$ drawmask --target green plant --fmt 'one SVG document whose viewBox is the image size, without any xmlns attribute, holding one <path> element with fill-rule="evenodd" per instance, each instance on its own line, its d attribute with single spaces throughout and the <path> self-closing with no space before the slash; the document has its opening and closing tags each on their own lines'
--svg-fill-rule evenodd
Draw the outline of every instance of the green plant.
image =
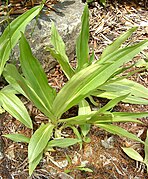
<svg viewBox="0 0 148 179">
<path fill-rule="evenodd" d="M 137 151 L 130 147 L 129 148 L 123 147 L 122 148 L 125 153 L 131 158 L 137 161 L 141 162 L 145 164 L 147 168 L 147 173 L 148 171 L 148 132 L 147 130 L 147 135 L 144 146 L 145 157 L 143 158 Z"/>
<path fill-rule="evenodd" d="M 103 107 L 98 107 L 98 111 L 92 111 L 92 110 L 87 100 L 87 96 L 95 104 L 96 104 L 93 100 L 92 95 L 98 95 L 100 90 L 104 91 L 108 89 L 108 85 L 118 83 L 126 88 L 126 84 L 122 80 L 124 79 L 119 75 L 125 70 L 121 66 L 125 63 L 130 61 L 134 56 L 147 47 L 148 41 L 146 40 L 132 46 L 120 48 L 121 44 L 137 29 L 134 27 L 119 37 L 118 39 L 105 49 L 100 58 L 100 60 L 95 62 L 94 55 L 89 56 L 89 49 L 88 45 L 89 35 L 89 14 L 87 5 L 86 4 L 82 18 L 82 28 L 79 36 L 77 40 L 76 50 L 77 58 L 77 65 L 76 69 L 72 69 L 65 51 L 65 45 L 62 39 L 59 35 L 53 23 L 52 25 L 51 32 L 51 43 L 53 47 L 48 49 L 54 58 L 56 58 L 69 81 L 65 85 L 58 94 L 56 92 L 48 83 L 46 75 L 37 59 L 32 54 L 30 47 L 22 32 L 19 44 L 20 52 L 20 61 L 23 74 L 19 74 L 15 66 L 11 64 L 7 64 L 3 74 L 5 78 L 10 84 L 14 91 L 20 93 L 33 102 L 36 107 L 46 116 L 50 119 L 47 124 L 42 124 L 34 133 L 31 138 L 29 138 L 19 134 L 6 134 L 4 136 L 18 142 L 29 142 L 28 149 L 29 172 L 30 176 L 42 158 L 44 151 L 50 150 L 54 147 L 67 147 L 79 143 L 82 148 L 82 141 L 89 142 L 87 135 L 90 130 L 90 126 L 93 125 L 100 127 L 114 134 L 121 135 L 140 142 L 144 144 L 144 142 L 136 136 L 121 128 L 113 124 L 113 122 L 128 122 L 126 121 L 139 122 L 135 118 L 148 116 L 148 112 L 140 113 L 132 113 L 112 112 L 112 108 L 121 101 L 125 100 L 132 103 L 131 99 L 135 100 L 136 99 L 143 100 L 144 105 L 148 103 L 147 96 L 147 89 L 142 86 L 129 80 L 128 80 L 128 86 L 124 93 L 120 93 L 114 97 Z M 4 89 L 0 91 L 0 103 L 2 107 L 22 122 L 25 119 L 29 125 L 28 127 L 32 128 L 30 118 L 21 115 L 25 109 L 21 109 L 16 103 L 14 98 L 6 94 Z M 78 116 L 64 119 L 61 117 L 65 112 L 75 105 L 78 105 Z M 75 138 L 64 138 L 61 131 L 68 127 L 71 128 L 76 136 Z M 145 97 L 140 93 L 144 88 Z M 20 111 L 20 115 L 16 115 L 16 111 Z M 138 89 L 133 86 L 138 85 Z M 114 91 L 119 91 L 116 87 Z M 81 129 L 79 133 L 78 127 Z"/>
<path fill-rule="evenodd" d="M 21 15 L 9 24 L 0 38 L 0 71 L 0 75 L 2 74 L 3 70 L 7 60 L 8 60 L 10 55 L 11 51 L 13 48 L 17 43 L 21 36 L 21 31 L 24 32 L 25 30 L 26 25 L 36 16 L 38 15 L 41 10 L 43 6 L 41 5 L 33 8 L 25 13 Z"/>
<path fill-rule="evenodd" d="M 9 58 L 11 51 L 13 48 L 17 43 L 21 36 L 21 31 L 24 32 L 25 30 L 26 25 L 36 16 L 38 15 L 41 10 L 43 6 L 41 5 L 40 5 L 28 11 L 17 18 L 11 23 L 8 26 L 3 33 L 0 38 L 0 77 L 4 69 L 6 63 Z M 1 109 L 0 113 L 3 113 L 4 111 L 1 107 L 2 106 L 2 102 L 1 102 L 3 98 L 7 101 L 7 105 L 3 104 L 3 108 L 11 114 L 25 125 L 30 128 L 32 128 L 32 122 L 28 113 L 24 105 L 21 101 L 15 94 L 19 93 L 11 87 L 11 85 L 10 85 L 8 86 L 7 86 L 0 91 L 0 110 Z"/>
</svg>

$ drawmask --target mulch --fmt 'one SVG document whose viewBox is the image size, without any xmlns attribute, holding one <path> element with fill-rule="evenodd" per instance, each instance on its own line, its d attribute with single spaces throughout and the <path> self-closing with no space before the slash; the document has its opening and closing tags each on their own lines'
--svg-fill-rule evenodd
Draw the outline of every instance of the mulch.
<svg viewBox="0 0 148 179">
<path fill-rule="evenodd" d="M 121 146 L 129 147 L 130 146 L 136 149 L 140 154 L 144 156 L 143 146 L 138 143 L 122 137 L 115 136 L 93 126 L 88 137 L 92 138 L 90 143 L 85 143 L 82 150 L 79 150 L 79 146 L 75 145 L 66 149 L 61 149 L 57 148 L 55 152 L 47 152 L 32 176 L 33 177 L 28 177 L 27 150 L 27 145 L 19 143 L 15 143 L 5 138 L 1 138 L 2 142 L 0 146 L 1 155 L 0 156 L 0 175 L 3 179 L 7 178 L 24 179 L 28 178 L 32 179 L 53 178 L 59 178 L 63 179 L 68 178 L 70 179 L 75 178 L 81 179 L 85 178 L 90 179 L 114 179 L 118 178 L 133 179 L 144 179 L 148 178 L 148 174 L 146 172 L 146 168 L 142 163 L 132 160 L 122 152 Z M 133 26 L 138 26 L 138 29 L 129 40 L 127 40 L 124 46 L 146 39 L 148 36 L 148 13 L 146 8 L 146 4 L 142 1 L 114 1 L 108 3 L 106 7 L 102 7 L 98 2 L 93 2 L 90 6 L 90 41 L 89 43 L 91 51 L 94 49 L 96 61 L 98 59 L 103 49 L 113 41 L 118 36 Z M 5 134 L 17 132 L 25 134 L 26 136 L 30 136 L 31 132 L 9 114 L 6 113 L 1 116 L 0 125 L 1 133 Z M 58 65 L 47 74 L 49 82 L 58 92 L 66 81 L 65 76 Z M 144 125 L 131 123 L 119 124 L 119 125 L 142 138 L 143 141 L 146 136 L 146 131 L 148 127 L 148 122 L 147 118 L 139 119 L 144 122 Z M 30 102 L 23 98 L 22 99 L 27 107 L 36 127 L 42 122 L 47 121 L 47 120 Z M 148 106 L 140 105 L 133 105 L 120 103 L 114 110 L 119 111 L 139 112 L 148 111 Z M 147 87 L 148 87 L 148 71 L 144 70 L 144 71 L 134 74 L 131 79 Z M 75 167 L 83 164 L 94 171 L 93 173 L 85 172 L 79 170 Z M 139 54 L 131 63 L 133 63 L 145 57 L 146 49 L 144 52 Z M 77 108 L 72 108 L 65 116 L 71 115 L 72 116 L 77 113 Z M 66 128 L 66 132 L 71 136 L 73 135 L 72 131 Z M 67 160 L 66 155 L 71 159 L 71 164 L 66 164 Z M 64 173 L 65 170 L 71 170 L 68 174 Z M 103 103 L 107 102 L 105 100 L 99 99 Z"/>
<path fill-rule="evenodd" d="M 25 12 L 31 8 L 37 5 L 40 5 L 42 2 L 42 0 L 13 0 L 5 1 L 1 0 L 3 1 L 0 1 L 0 16 L 5 15 L 19 15 Z M 58 2 L 57 0 L 46 0 L 45 4 L 44 4 L 46 8 L 48 11 L 53 10 L 55 9 L 52 6 Z"/>
</svg>

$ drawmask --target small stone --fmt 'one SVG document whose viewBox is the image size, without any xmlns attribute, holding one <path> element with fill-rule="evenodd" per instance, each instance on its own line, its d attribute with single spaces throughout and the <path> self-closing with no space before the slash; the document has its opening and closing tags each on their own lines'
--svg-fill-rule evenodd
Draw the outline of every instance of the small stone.
<svg viewBox="0 0 148 179">
<path fill-rule="evenodd" d="M 50 158 L 50 160 L 53 164 L 62 169 L 63 168 L 67 167 L 68 165 L 68 161 L 66 159 L 61 161 L 55 161 L 54 159 Z"/>
<path fill-rule="evenodd" d="M 114 141 L 114 137 L 112 135 L 111 137 L 107 138 L 109 139 L 101 140 L 101 144 L 104 148 L 109 149 L 109 148 L 113 148 Z"/>
<path fill-rule="evenodd" d="M 84 152 L 84 156 L 87 158 L 91 157 L 93 155 L 93 151 L 92 147 L 88 145 L 89 146 L 85 147 Z"/>
<path fill-rule="evenodd" d="M 58 174 L 58 177 L 61 179 L 75 179 L 73 177 L 63 172 L 62 172 Z"/>
</svg>

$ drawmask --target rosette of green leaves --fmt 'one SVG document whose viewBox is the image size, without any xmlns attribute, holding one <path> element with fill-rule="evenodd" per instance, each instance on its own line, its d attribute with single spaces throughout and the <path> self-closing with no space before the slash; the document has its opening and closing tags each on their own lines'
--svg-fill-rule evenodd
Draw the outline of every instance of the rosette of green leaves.
<svg viewBox="0 0 148 179">
<path fill-rule="evenodd" d="M 88 45 L 89 35 L 89 25 L 88 21 L 89 13 L 86 5 L 84 11 L 82 18 L 82 29 L 78 38 L 76 50 L 77 56 L 77 69 L 72 69 L 65 51 L 65 46 L 53 23 L 52 26 L 52 39 L 51 41 L 53 48 L 49 48 L 50 52 L 59 62 L 65 74 L 69 80 L 57 95 L 55 91 L 48 83 L 48 79 L 39 62 L 32 54 L 31 49 L 23 34 L 22 34 L 19 46 L 20 48 L 20 61 L 23 74 L 19 74 L 15 66 L 10 64 L 7 65 L 5 69 L 4 75 L 6 79 L 16 91 L 20 92 L 33 102 L 36 107 L 45 115 L 49 118 L 49 122 L 47 124 L 43 124 L 35 131 L 30 140 L 26 139 L 29 143 L 28 151 L 29 167 L 29 173 L 31 174 L 41 159 L 44 151 L 53 147 L 67 147 L 76 143 L 82 144 L 82 140 L 88 141 L 86 137 L 90 129 L 90 125 L 95 125 L 104 129 L 112 133 L 124 136 L 140 142 L 144 143 L 140 138 L 117 126 L 113 125 L 113 122 L 128 122 L 126 121 L 139 122 L 135 118 L 148 116 L 148 113 L 128 113 L 112 112 L 112 108 L 121 101 L 126 99 L 127 101 L 130 95 L 142 98 L 143 97 L 137 88 L 125 90 L 126 92 L 112 98 L 105 106 L 101 107 L 96 111 L 92 111 L 86 98 L 97 92 L 104 86 L 105 87 L 112 82 L 117 82 L 119 71 L 123 64 L 130 61 L 137 54 L 148 46 L 148 41 L 146 40 L 129 47 L 120 48 L 121 44 L 137 29 L 135 28 L 131 29 L 116 40 L 115 42 L 105 49 L 99 61 L 95 62 L 93 54 L 90 58 Z M 57 139 L 57 133 L 60 133 L 65 127 L 71 127 L 76 136 L 75 140 L 67 138 L 63 139 L 61 134 Z M 62 119 L 62 115 L 68 110 L 75 105 L 79 105 L 79 115 L 71 118 Z M 76 127 L 80 125 L 81 131 L 81 135 Z M 18 135 L 16 139 L 20 141 L 22 136 Z M 5 137 L 14 138 L 14 136 L 8 136 Z"/>
</svg>

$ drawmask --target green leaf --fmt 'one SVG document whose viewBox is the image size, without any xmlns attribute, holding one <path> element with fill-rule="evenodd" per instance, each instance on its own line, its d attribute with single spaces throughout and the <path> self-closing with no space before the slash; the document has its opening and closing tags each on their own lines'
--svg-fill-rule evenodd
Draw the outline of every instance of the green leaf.
<svg viewBox="0 0 148 179">
<path fill-rule="evenodd" d="M 109 123 L 113 122 L 113 117 L 115 116 L 111 115 L 113 114 L 109 112 L 105 113 L 98 113 L 98 111 L 94 113 L 94 114 L 88 122 L 88 123 L 92 124 L 101 123 L 108 123 L 109 121 Z"/>
<path fill-rule="evenodd" d="M 92 102 L 92 105 L 98 107 L 99 109 L 100 105 L 100 102 L 98 101 L 96 102 L 92 96 L 88 96 L 88 97 L 90 101 L 91 104 Z"/>
<path fill-rule="evenodd" d="M 8 93 L 18 94 L 18 92 L 10 85 L 8 85 L 4 87 L 0 90 L 5 93 L 5 92 Z"/>
<path fill-rule="evenodd" d="M 46 149 L 48 150 L 48 148 L 55 147 L 65 148 L 75 144 L 81 141 L 79 139 L 69 138 L 62 138 L 60 139 L 56 139 L 49 141 Z"/>
<path fill-rule="evenodd" d="M 2 107 L 14 117 L 22 123 L 29 128 L 33 128 L 31 119 L 24 105 L 18 97 L 14 94 L 9 92 L 3 91 L 1 89 L 0 94 L 0 102 L 2 103 Z"/>
<path fill-rule="evenodd" d="M 136 82 L 132 81 L 128 79 L 122 79 L 120 80 L 106 84 L 100 87 L 99 88 L 99 89 L 108 91 L 112 91 L 125 93 L 129 92 L 127 93 L 132 93 L 130 94 L 138 97 L 147 98 L 148 98 L 148 89 L 142 85 Z"/>
<path fill-rule="evenodd" d="M 94 1 L 95 0 L 86 0 L 87 3 L 90 3 Z"/>
<path fill-rule="evenodd" d="M 11 75 L 16 81 L 19 85 L 23 91 L 23 95 L 25 92 L 25 96 L 27 96 L 41 112 L 42 112 L 54 122 L 56 121 L 56 119 L 49 108 L 47 107 L 42 99 L 38 94 L 38 90 L 37 92 L 31 87 L 30 83 L 21 76 L 18 72 L 15 66 L 11 64 L 8 64 L 5 69 L 5 74 L 6 72 L 9 76 Z M 11 81 L 9 82 L 12 82 L 12 86 L 13 86 L 13 82 Z"/>
<path fill-rule="evenodd" d="M 38 156 L 45 148 L 49 140 L 52 135 L 53 129 L 54 127 L 55 126 L 49 123 L 44 125 L 42 125 L 38 128 L 32 136 L 29 143 L 28 148 L 28 157 L 29 163 L 33 161 Z"/>
<path fill-rule="evenodd" d="M 94 121 L 93 124 L 98 124 L 107 123 L 122 122 L 133 122 L 143 124 L 141 121 L 128 117 L 114 116 L 110 117 L 112 116 L 108 116 L 108 119 L 107 116 L 103 117 L 102 115 L 102 117 L 95 115 L 95 117 L 91 117 L 93 118 L 89 121 L 88 122 L 88 123 Z"/>
<path fill-rule="evenodd" d="M 148 117 L 148 112 L 141 112 L 137 113 L 133 112 L 132 113 L 128 112 L 112 112 L 112 114 L 116 117 L 123 117 L 136 118 Z"/>
<path fill-rule="evenodd" d="M 81 171 L 89 172 L 93 172 L 94 171 L 89 168 L 80 166 L 77 166 L 76 168 Z"/>
<path fill-rule="evenodd" d="M 118 92 L 107 91 L 107 92 L 96 90 L 98 91 L 94 91 L 92 94 L 93 96 L 97 96 L 98 97 L 112 99 L 117 97 L 128 93 L 130 91 L 122 92 L 118 91 Z M 133 104 L 141 104 L 146 105 L 148 104 L 148 100 L 140 97 L 134 96 L 130 94 L 127 98 L 122 100 L 123 102 Z"/>
<path fill-rule="evenodd" d="M 147 48 L 148 44 L 148 40 L 143 40 L 145 41 L 142 41 L 134 45 L 130 46 L 120 49 L 117 50 L 111 53 L 106 56 L 101 60 L 96 61 L 96 63 L 101 64 L 107 63 L 111 63 L 117 60 L 119 59 L 117 58 L 125 59 L 125 63 L 126 62 L 130 61 L 128 60 L 131 59 L 137 54 L 145 48 Z"/>
<path fill-rule="evenodd" d="M 108 0 L 100 0 L 100 3 L 104 6 L 106 6 L 106 1 Z"/>
<path fill-rule="evenodd" d="M 20 47 L 20 61 L 24 76 L 30 84 L 31 87 L 37 94 L 42 100 L 43 102 L 47 107 L 47 108 L 51 109 L 52 104 L 54 99 L 56 95 L 56 93 L 54 89 L 48 85 L 48 80 L 45 73 L 38 60 L 33 56 L 29 45 L 23 34 L 22 35 L 19 45 Z"/>
<path fill-rule="evenodd" d="M 122 44 L 124 42 L 131 36 L 133 32 L 137 30 L 137 27 L 134 27 L 130 29 L 123 34 L 118 37 L 115 41 L 106 47 L 101 56 L 101 59 L 98 61 L 102 60 L 102 63 L 104 61 L 103 58 L 115 51 L 119 49 L 119 48 Z"/>
<path fill-rule="evenodd" d="M 143 162 L 143 157 L 136 151 L 132 148 L 129 148 L 121 147 L 126 154 L 131 158 L 137 161 L 142 162 Z"/>
<path fill-rule="evenodd" d="M 98 91 L 93 92 L 93 95 L 100 97 L 112 99 L 121 95 L 126 95 L 124 94 L 131 93 L 126 98 L 122 100 L 123 102 L 135 104 L 148 104 L 148 89 L 142 85 L 133 81 L 126 79 L 122 79 L 120 80 L 110 81 L 107 83 L 99 87 L 98 86 Z"/>
<path fill-rule="evenodd" d="M 82 100 L 79 104 L 79 108 L 78 115 L 83 115 L 91 113 L 91 109 L 88 102 L 84 99 L 85 100 Z"/>
<path fill-rule="evenodd" d="M 81 143 L 82 139 L 81 136 L 78 130 L 75 126 L 69 126 L 73 131 L 74 133 L 80 141 Z"/>
<path fill-rule="evenodd" d="M 35 168 L 36 168 L 43 156 L 43 152 L 41 152 L 33 161 L 29 163 L 29 176 L 31 176 Z"/>
<path fill-rule="evenodd" d="M 30 138 L 25 136 L 22 134 L 8 134 L 4 135 L 1 135 L 16 142 L 20 142 L 29 143 L 30 139 Z"/>
<path fill-rule="evenodd" d="M 90 120 L 89 119 L 93 116 L 95 112 L 91 112 L 90 114 L 75 116 L 77 117 L 73 117 L 65 119 L 59 119 L 58 122 L 61 123 L 65 123 L 69 125 L 74 125 L 74 124 L 78 125 L 82 125 L 88 123 L 86 122 Z"/>
<path fill-rule="evenodd" d="M 80 34 L 77 40 L 76 47 L 77 64 L 77 68 L 76 70 L 78 71 L 82 69 L 85 64 L 88 64 L 89 50 L 88 42 L 89 40 L 89 14 L 88 5 L 85 5 L 85 6 L 82 17 L 81 22 L 82 20 L 82 25 Z"/>
<path fill-rule="evenodd" d="M 96 126 L 97 126 L 104 129 L 105 130 L 111 133 L 116 134 L 120 136 L 123 136 L 129 138 L 133 140 L 135 140 L 144 144 L 144 142 L 139 138 L 135 135 L 131 133 L 130 133 L 126 130 L 120 127 L 114 125 L 108 124 L 96 124 Z"/>
<path fill-rule="evenodd" d="M 31 9 L 25 13 L 19 16 L 13 21 L 9 24 L 0 38 L 0 75 L 2 74 L 3 70 L 4 67 L 6 62 L 9 58 L 12 48 L 15 46 L 19 39 L 21 35 L 20 31 L 21 32 L 24 32 L 25 30 L 26 25 L 36 16 L 38 15 L 41 10 L 43 6 L 41 5 L 39 6 L 37 6 Z"/>
<path fill-rule="evenodd" d="M 100 108 L 96 114 L 99 113 L 103 113 L 112 108 L 116 105 L 121 101 L 126 98 L 129 94 L 125 94 L 127 95 L 120 96 L 116 98 L 115 98 L 110 101 L 105 105 L 101 108 Z"/>
<path fill-rule="evenodd" d="M 141 60 L 137 60 L 139 61 L 134 65 L 139 68 L 143 67 L 147 67 L 148 63 L 148 62 L 147 62 L 143 59 L 139 59 Z"/>
<path fill-rule="evenodd" d="M 91 109 L 88 102 L 84 99 L 85 100 L 82 100 L 79 104 L 79 108 L 78 115 L 83 115 L 91 113 Z M 80 127 L 82 134 L 84 137 L 84 139 L 90 130 L 91 125 L 89 124 L 82 124 L 84 125 L 80 125 Z"/>
<path fill-rule="evenodd" d="M 55 23 L 52 23 L 51 30 L 51 37 L 50 41 L 54 48 L 51 48 L 47 47 L 47 50 L 49 50 L 52 56 L 58 61 L 61 66 L 62 69 L 64 73 L 67 77 L 69 79 L 74 75 L 74 71 L 70 65 L 69 60 L 66 54 L 65 47 L 65 45 L 54 24 Z"/>
<path fill-rule="evenodd" d="M 80 151 L 82 148 L 82 138 L 78 130 L 75 126 L 69 126 L 73 131 L 74 133 L 77 137 L 79 141 L 80 147 Z"/>
<path fill-rule="evenodd" d="M 56 116 L 59 117 L 67 110 L 73 106 L 76 105 L 90 93 L 98 87 L 107 81 L 114 72 L 124 63 L 129 61 L 138 53 L 142 50 L 148 45 L 148 41 L 146 40 L 130 47 L 127 47 L 123 49 L 116 51 L 112 56 L 111 63 L 107 63 L 103 65 L 99 65 L 99 63 L 95 63 L 80 71 L 71 78 L 67 83 L 61 90 L 56 97 L 53 104 L 53 111 Z"/>
<path fill-rule="evenodd" d="M 27 96 L 24 92 L 20 86 L 17 82 L 15 78 L 13 78 L 13 75 L 12 77 L 10 70 L 9 72 L 7 68 L 9 65 L 7 67 L 7 64 L 4 70 L 3 75 L 4 76 L 6 81 L 11 85 L 9 85 L 13 91 L 14 90 L 15 90 L 15 94 L 19 93 L 23 95 L 27 98 Z M 20 74 L 16 71 L 16 72 L 18 75 Z"/>
<path fill-rule="evenodd" d="M 89 60 L 89 64 L 92 64 L 95 60 L 95 55 L 94 50 L 91 55 Z"/>
</svg>

